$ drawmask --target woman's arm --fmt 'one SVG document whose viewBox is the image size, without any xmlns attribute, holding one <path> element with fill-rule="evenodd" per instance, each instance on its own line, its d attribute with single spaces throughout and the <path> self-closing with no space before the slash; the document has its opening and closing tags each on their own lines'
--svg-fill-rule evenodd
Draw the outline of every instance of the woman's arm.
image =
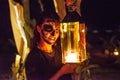
<svg viewBox="0 0 120 80">
<path fill-rule="evenodd" d="M 75 69 L 78 65 L 79 64 L 65 64 L 65 65 L 61 67 L 61 68 L 54 76 L 49 79 L 52 80 L 57 80 L 62 76 L 66 74 L 68 74 L 73 73 Z"/>
</svg>

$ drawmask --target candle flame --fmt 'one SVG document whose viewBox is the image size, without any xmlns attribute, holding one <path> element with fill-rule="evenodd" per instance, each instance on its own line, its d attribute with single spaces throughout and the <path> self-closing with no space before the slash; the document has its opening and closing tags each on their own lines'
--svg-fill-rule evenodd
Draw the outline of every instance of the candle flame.
<svg viewBox="0 0 120 80">
<path fill-rule="evenodd" d="M 65 62 L 68 63 L 79 63 L 79 60 L 78 53 L 71 53 L 66 56 L 65 57 Z"/>
</svg>

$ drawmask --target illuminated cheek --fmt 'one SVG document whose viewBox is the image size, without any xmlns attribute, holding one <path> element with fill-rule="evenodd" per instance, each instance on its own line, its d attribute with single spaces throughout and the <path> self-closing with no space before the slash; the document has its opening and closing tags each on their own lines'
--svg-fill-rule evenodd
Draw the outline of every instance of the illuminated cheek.
<svg viewBox="0 0 120 80">
<path fill-rule="evenodd" d="M 60 33 L 59 30 L 56 30 L 56 34 L 58 37 Z"/>
<path fill-rule="evenodd" d="M 59 35 L 59 33 L 57 37 L 58 39 Z"/>
<path fill-rule="evenodd" d="M 47 38 L 50 36 L 50 33 L 46 32 L 43 33 L 44 36 L 42 37 Z"/>
<path fill-rule="evenodd" d="M 56 31 L 55 34 L 59 35 L 59 31 Z"/>
</svg>

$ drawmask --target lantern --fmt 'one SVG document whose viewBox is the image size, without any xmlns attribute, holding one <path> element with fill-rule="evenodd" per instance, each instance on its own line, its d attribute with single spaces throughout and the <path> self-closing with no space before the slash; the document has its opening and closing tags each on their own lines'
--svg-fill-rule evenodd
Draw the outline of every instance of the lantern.
<svg viewBox="0 0 120 80">
<path fill-rule="evenodd" d="M 78 14 L 76 10 L 77 8 L 76 4 L 77 0 L 66 0 L 66 10 L 67 14 L 66 15 L 62 21 L 60 27 L 60 33 L 61 45 L 62 57 L 62 61 L 64 64 L 67 63 L 80 63 L 86 60 L 87 59 L 86 52 L 86 29 L 85 25 L 83 21 L 83 18 Z"/>
<path fill-rule="evenodd" d="M 62 62 L 65 63 L 80 63 L 84 61 L 84 59 L 85 61 L 87 57 L 86 56 L 86 45 L 85 47 L 86 43 L 85 34 L 86 33 L 85 26 L 84 24 L 80 24 L 80 22 L 69 22 L 65 23 L 61 23 L 60 30 L 61 47 L 62 53 Z"/>
</svg>

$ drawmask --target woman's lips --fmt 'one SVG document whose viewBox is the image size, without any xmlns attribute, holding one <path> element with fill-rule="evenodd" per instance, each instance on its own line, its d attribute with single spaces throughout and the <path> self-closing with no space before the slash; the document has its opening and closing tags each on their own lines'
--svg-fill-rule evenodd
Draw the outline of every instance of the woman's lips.
<svg viewBox="0 0 120 80">
<path fill-rule="evenodd" d="M 57 38 L 53 37 L 48 38 L 51 40 L 55 40 Z"/>
</svg>

